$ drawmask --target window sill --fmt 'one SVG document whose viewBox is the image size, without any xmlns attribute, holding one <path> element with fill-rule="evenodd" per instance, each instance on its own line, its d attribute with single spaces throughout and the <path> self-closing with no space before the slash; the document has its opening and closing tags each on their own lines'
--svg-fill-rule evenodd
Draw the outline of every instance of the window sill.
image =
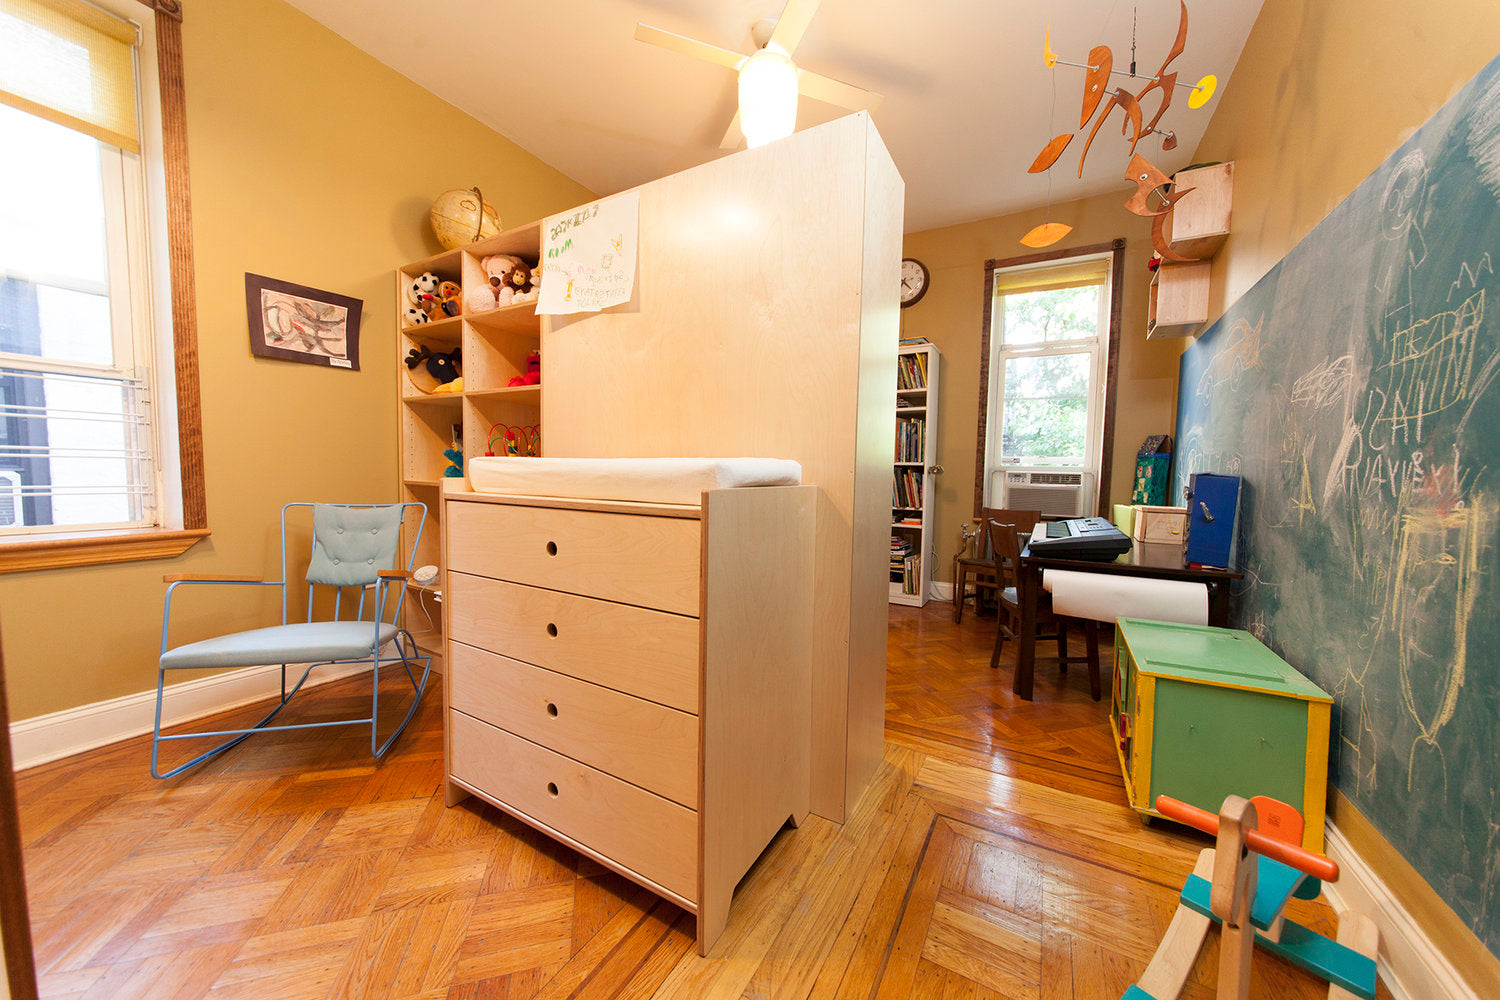
<svg viewBox="0 0 1500 1000">
<path fill-rule="evenodd" d="M 94 532 L 74 535 L 28 536 L 0 539 L 0 573 L 67 567 L 105 564 L 176 557 L 210 533 L 209 528 L 180 530 L 144 529 L 116 532 Z"/>
</svg>

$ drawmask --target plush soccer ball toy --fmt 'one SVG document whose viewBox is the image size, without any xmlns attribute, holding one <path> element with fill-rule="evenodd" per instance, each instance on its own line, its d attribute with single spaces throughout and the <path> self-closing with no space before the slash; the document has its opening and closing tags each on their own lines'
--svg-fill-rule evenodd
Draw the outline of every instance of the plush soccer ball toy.
<svg viewBox="0 0 1500 1000">
<path fill-rule="evenodd" d="M 427 313 L 414 305 L 405 309 L 403 316 L 403 323 L 408 326 L 428 323 L 429 319 Z"/>
<path fill-rule="evenodd" d="M 441 280 L 431 272 L 425 272 L 412 281 L 408 291 L 408 298 L 436 295 L 441 284 Z"/>
</svg>

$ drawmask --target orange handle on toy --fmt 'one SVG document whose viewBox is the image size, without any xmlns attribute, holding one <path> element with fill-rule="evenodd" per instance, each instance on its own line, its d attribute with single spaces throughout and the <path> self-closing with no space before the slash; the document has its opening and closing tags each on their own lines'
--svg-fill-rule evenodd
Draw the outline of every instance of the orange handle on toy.
<svg viewBox="0 0 1500 1000">
<path fill-rule="evenodd" d="M 1336 882 L 1339 876 L 1339 866 L 1327 857 L 1272 838 L 1256 830 L 1248 830 L 1245 841 L 1252 850 L 1326 882 Z M 1155 804 L 1156 810 L 1164 816 L 1212 835 L 1218 835 L 1219 817 L 1215 814 L 1164 795 L 1158 795 Z"/>
</svg>

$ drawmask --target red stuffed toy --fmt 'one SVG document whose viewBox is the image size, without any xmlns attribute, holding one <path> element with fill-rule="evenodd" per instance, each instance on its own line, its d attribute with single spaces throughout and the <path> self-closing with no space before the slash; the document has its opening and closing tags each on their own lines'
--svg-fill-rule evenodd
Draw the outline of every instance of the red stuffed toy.
<svg viewBox="0 0 1500 1000">
<path fill-rule="evenodd" d="M 513 377 L 507 382 L 507 387 L 529 386 L 539 384 L 540 380 L 540 351 L 531 351 L 527 359 L 527 369 L 525 374 Z"/>
</svg>

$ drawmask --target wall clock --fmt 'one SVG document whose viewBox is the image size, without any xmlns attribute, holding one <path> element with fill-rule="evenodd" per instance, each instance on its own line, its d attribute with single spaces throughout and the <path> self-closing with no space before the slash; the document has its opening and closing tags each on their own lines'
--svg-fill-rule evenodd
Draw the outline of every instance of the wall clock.
<svg viewBox="0 0 1500 1000">
<path fill-rule="evenodd" d="M 913 305 L 921 299 L 929 286 L 930 276 L 927 267 L 916 259 L 908 258 L 902 260 L 901 273 L 900 306 L 904 308 Z"/>
</svg>

